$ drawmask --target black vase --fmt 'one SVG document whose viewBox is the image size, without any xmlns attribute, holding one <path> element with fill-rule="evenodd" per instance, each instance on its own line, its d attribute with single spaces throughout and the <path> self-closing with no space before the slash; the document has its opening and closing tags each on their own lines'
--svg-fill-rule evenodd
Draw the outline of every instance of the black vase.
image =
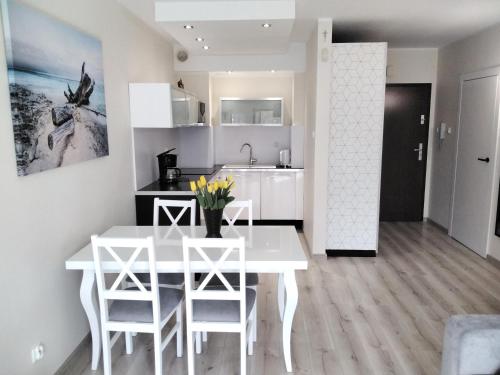
<svg viewBox="0 0 500 375">
<path fill-rule="evenodd" d="M 208 209 L 203 209 L 207 231 L 206 238 L 223 238 L 220 232 L 222 223 L 223 209 L 212 210 Z"/>
</svg>

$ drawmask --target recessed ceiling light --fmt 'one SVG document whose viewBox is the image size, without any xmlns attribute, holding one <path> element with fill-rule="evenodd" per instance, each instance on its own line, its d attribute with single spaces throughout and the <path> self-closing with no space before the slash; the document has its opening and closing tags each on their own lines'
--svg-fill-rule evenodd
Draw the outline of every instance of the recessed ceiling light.
<svg viewBox="0 0 500 375">
<path fill-rule="evenodd" d="M 198 37 L 194 39 L 198 42 L 203 42 L 204 40 L 204 38 Z"/>
<path fill-rule="evenodd" d="M 265 23 L 261 25 L 263 26 L 261 27 L 266 28 L 270 28 L 272 25 L 269 23 Z"/>
<path fill-rule="evenodd" d="M 210 47 L 208 45 L 204 45 L 203 48 L 204 50 L 208 50 Z"/>
<path fill-rule="evenodd" d="M 226 72 L 229 74 L 232 74 L 232 71 L 230 70 Z"/>
<path fill-rule="evenodd" d="M 194 29 L 194 26 L 189 24 L 187 24 L 183 26 L 185 27 L 183 28 L 188 29 Z"/>
<path fill-rule="evenodd" d="M 275 70 L 271 70 L 271 73 L 275 73 Z"/>
</svg>

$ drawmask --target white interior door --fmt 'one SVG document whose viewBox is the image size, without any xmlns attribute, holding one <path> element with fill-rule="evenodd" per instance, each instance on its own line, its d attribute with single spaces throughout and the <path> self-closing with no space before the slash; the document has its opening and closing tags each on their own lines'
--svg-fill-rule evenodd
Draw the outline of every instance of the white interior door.
<svg viewBox="0 0 500 375">
<path fill-rule="evenodd" d="M 496 150 L 497 119 L 498 109 L 497 97 L 498 85 L 498 75 L 491 75 L 462 81 L 459 133 L 457 153 L 451 228 L 450 232 L 451 236 L 482 256 L 486 256 L 490 226 L 494 170 Z"/>
</svg>

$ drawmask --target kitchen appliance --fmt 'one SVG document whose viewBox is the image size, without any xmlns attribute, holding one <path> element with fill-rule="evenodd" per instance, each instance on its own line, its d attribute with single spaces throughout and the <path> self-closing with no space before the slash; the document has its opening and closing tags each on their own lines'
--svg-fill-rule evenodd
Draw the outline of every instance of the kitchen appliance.
<svg viewBox="0 0 500 375">
<path fill-rule="evenodd" d="M 290 168 L 291 166 L 290 150 L 288 149 L 281 149 L 279 155 L 279 167 L 286 168 Z"/>
<path fill-rule="evenodd" d="M 162 153 L 157 155 L 158 161 L 159 172 L 159 176 L 160 182 L 166 182 L 168 183 L 177 182 L 180 178 L 182 174 L 181 170 L 177 166 L 177 154 L 172 154 L 170 153 L 176 149 L 172 148 Z"/>
</svg>

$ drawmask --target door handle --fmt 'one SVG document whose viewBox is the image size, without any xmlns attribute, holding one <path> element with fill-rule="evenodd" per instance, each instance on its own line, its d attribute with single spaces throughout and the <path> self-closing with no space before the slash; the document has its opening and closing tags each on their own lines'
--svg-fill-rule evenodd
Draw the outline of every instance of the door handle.
<svg viewBox="0 0 500 375">
<path fill-rule="evenodd" d="M 423 143 L 419 143 L 419 147 L 412 150 L 415 152 L 418 152 L 418 161 L 422 161 L 423 157 Z"/>
<path fill-rule="evenodd" d="M 478 158 L 478 160 L 484 162 L 489 163 L 490 159 L 491 158 L 487 157 L 485 158 Z"/>
</svg>

